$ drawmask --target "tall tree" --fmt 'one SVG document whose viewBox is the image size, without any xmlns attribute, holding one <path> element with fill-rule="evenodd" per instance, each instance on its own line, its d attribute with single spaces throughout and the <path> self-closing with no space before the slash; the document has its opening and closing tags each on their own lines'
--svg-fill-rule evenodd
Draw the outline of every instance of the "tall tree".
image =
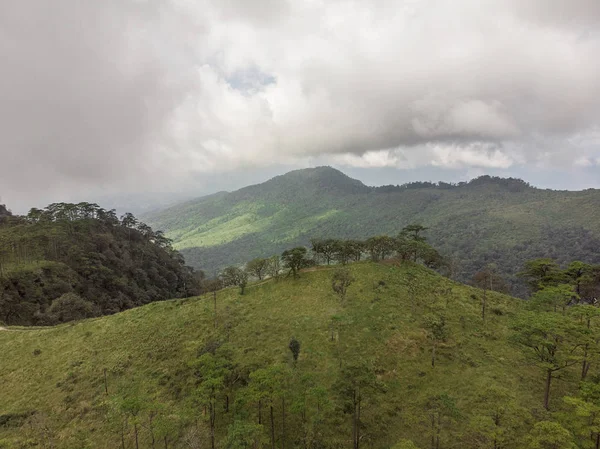
<svg viewBox="0 0 600 449">
<path fill-rule="evenodd" d="M 377 393 L 385 390 L 385 386 L 382 382 L 378 380 L 373 367 L 371 363 L 362 360 L 361 362 L 348 364 L 341 369 L 340 376 L 334 386 L 334 389 L 339 393 L 342 403 L 345 412 L 352 415 L 352 431 L 353 449 L 359 449 L 361 440 L 361 433 L 364 425 L 363 418 L 365 402 L 374 397 Z"/>
<path fill-rule="evenodd" d="M 432 342 L 431 366 L 435 368 L 436 355 L 439 344 L 445 341 L 449 334 L 449 330 L 446 324 L 445 316 L 441 315 L 429 315 L 425 317 L 424 326 L 427 332 L 427 336 Z"/>
<path fill-rule="evenodd" d="M 563 276 L 559 266 L 555 261 L 549 258 L 539 258 L 526 262 L 522 271 L 517 274 L 520 277 L 524 278 L 528 285 L 531 292 L 535 292 L 547 286 L 557 285 Z"/>
<path fill-rule="evenodd" d="M 583 358 L 583 348 L 589 337 L 589 332 L 579 326 L 569 317 L 551 312 L 527 312 L 522 315 L 513 328 L 515 332 L 513 338 L 515 342 L 525 349 L 528 356 L 544 373 L 545 381 L 543 405 L 545 409 L 549 410 L 551 386 L 552 382 L 557 374 L 570 367 L 581 362 Z"/>
<path fill-rule="evenodd" d="M 310 262 L 307 256 L 307 249 L 304 247 L 297 247 L 292 249 L 284 251 L 282 254 L 281 258 L 285 267 L 289 269 L 291 274 L 293 274 L 293 277 L 297 277 L 301 269 L 309 266 Z"/>
<path fill-rule="evenodd" d="M 259 281 L 263 279 L 267 272 L 269 267 L 269 259 L 261 258 L 255 258 L 247 263 L 245 268 L 247 272 L 251 275 L 256 277 Z"/>
<path fill-rule="evenodd" d="M 338 295 L 343 302 L 345 299 L 348 287 L 354 282 L 354 278 L 348 268 L 340 268 L 335 270 L 332 277 L 332 288 L 334 292 Z"/>
<path fill-rule="evenodd" d="M 236 286 L 240 288 L 240 292 L 243 296 L 248 280 L 248 275 L 245 271 L 238 267 L 233 266 L 229 266 L 224 269 L 220 276 L 222 280 L 224 286 Z"/>
</svg>

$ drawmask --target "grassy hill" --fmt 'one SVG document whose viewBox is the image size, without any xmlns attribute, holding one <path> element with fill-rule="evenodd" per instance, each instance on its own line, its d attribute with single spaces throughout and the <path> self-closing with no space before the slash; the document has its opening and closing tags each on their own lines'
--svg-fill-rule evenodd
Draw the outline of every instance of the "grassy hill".
<svg viewBox="0 0 600 449">
<path fill-rule="evenodd" d="M 512 284 L 518 284 L 514 274 L 521 269 L 524 261 L 538 257 L 553 257 L 561 263 L 576 259 L 592 263 L 600 263 L 600 191 L 592 189 L 578 192 L 543 190 L 532 187 L 520 180 L 482 177 L 468 183 L 448 184 L 415 183 L 403 186 L 369 187 L 328 166 L 295 171 L 231 193 L 221 192 L 147 215 L 145 219 L 155 228 L 164 230 L 189 263 L 212 274 L 226 265 L 243 263 L 254 257 L 266 257 L 296 245 L 307 245 L 311 237 L 361 239 L 378 234 L 397 234 L 402 227 L 412 223 L 420 223 L 429 227 L 428 237 L 433 246 L 457 262 L 457 279 L 466 280 L 488 263 L 495 262 Z M 514 293 L 523 293 L 522 285 L 517 288 Z"/>
<path fill-rule="evenodd" d="M 136 430 L 139 448 L 165 447 L 172 448 L 210 448 L 210 419 L 214 405 L 215 440 L 217 448 L 270 447 L 272 404 L 275 447 L 352 447 L 353 433 L 352 392 L 360 388 L 360 446 L 368 448 L 390 448 L 402 439 L 409 439 L 420 448 L 430 448 L 432 437 L 443 448 L 523 447 L 536 422 L 550 420 L 576 426 L 562 395 L 576 391 L 578 367 L 565 371 L 561 381 L 553 384 L 550 412 L 543 409 L 544 371 L 526 361 L 525 352 L 512 342 L 512 327 L 522 313 L 522 301 L 488 291 L 486 323 L 481 319 L 481 291 L 454 282 L 418 265 L 362 262 L 349 266 L 356 281 L 351 285 L 345 302 L 331 291 L 331 269 L 313 269 L 298 277 L 267 281 L 250 286 L 242 297 L 236 288 L 217 292 L 216 328 L 213 295 L 155 303 L 113 315 L 50 328 L 0 330 L 0 384 L 0 448 L 134 448 Z M 444 338 L 437 344 L 435 364 L 432 368 L 433 321 L 443 318 Z M 296 364 L 287 345 L 293 335 L 302 345 Z M 589 372 L 598 373 L 597 364 Z"/>
</svg>

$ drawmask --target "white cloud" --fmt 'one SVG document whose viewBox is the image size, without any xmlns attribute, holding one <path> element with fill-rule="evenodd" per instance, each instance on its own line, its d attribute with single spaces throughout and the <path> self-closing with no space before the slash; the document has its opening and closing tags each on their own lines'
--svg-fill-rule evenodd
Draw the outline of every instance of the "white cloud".
<svg viewBox="0 0 600 449">
<path fill-rule="evenodd" d="M 249 167 L 302 162 L 313 157 L 326 157 L 354 166 L 505 168 L 540 165 L 560 168 L 594 160 L 599 153 L 600 101 L 600 3 L 596 0 L 488 0 L 484 8 L 479 0 L 254 0 L 180 0 L 80 2 L 76 0 L 56 0 L 63 7 L 41 8 L 36 0 L 25 0 L 0 5 L 0 22 L 6 38 L 0 45 L 0 56 L 8 69 L 0 72 L 0 144 L 3 166 L 0 189 L 13 198 L 35 197 L 42 191 L 79 189 L 87 184 L 144 188 L 157 180 L 183 180 L 200 172 L 212 173 Z M 83 30 L 78 25 L 92 17 L 97 25 Z"/>
</svg>

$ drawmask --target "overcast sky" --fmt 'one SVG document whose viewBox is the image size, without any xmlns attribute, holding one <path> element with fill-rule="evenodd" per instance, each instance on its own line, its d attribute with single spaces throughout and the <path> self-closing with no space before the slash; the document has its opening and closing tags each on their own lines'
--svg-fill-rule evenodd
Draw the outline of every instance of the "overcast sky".
<svg viewBox="0 0 600 449">
<path fill-rule="evenodd" d="M 0 2 L 0 198 L 16 211 L 58 200 L 92 199 L 121 192 L 207 192 L 238 187 L 293 168 L 331 164 L 370 184 L 405 182 L 411 180 L 460 180 L 486 173 L 521 177 L 540 186 L 575 189 L 600 185 L 600 0 L 108 0 L 12 0 Z"/>
</svg>

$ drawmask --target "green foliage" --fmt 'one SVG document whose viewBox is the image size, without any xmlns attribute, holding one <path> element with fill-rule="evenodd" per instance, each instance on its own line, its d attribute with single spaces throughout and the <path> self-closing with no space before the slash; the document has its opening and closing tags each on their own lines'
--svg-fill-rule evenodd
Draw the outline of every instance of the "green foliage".
<svg viewBox="0 0 600 449">
<path fill-rule="evenodd" d="M 282 254 L 281 258 L 283 262 L 284 267 L 289 268 L 291 274 L 295 277 L 297 277 L 301 269 L 310 266 L 310 261 L 307 257 L 307 249 L 304 247 L 297 247 L 289 250 L 285 250 Z"/>
<path fill-rule="evenodd" d="M 255 258 L 247 263 L 245 269 L 248 273 L 254 276 L 260 280 L 262 280 L 267 273 L 268 273 L 270 261 L 269 259 L 259 258 Z"/>
<path fill-rule="evenodd" d="M 231 264 L 240 265 L 253 258 L 277 254 L 288 248 L 310 245 L 311 238 L 361 241 L 375 235 L 396 235 L 401 229 L 417 222 L 426 225 L 428 242 L 448 259 L 454 259 L 451 273 L 457 280 L 468 281 L 492 260 L 498 265 L 497 273 L 504 278 L 512 293 L 524 297 L 528 292 L 525 280 L 516 276 L 527 260 L 551 256 L 560 266 L 577 259 L 590 264 L 600 264 L 600 214 L 598 190 L 571 192 L 537 189 L 518 179 L 504 179 L 484 176 L 465 183 L 413 183 L 401 186 L 368 187 L 329 167 L 318 167 L 289 173 L 266 182 L 230 193 L 220 193 L 171 207 L 144 217 L 154 228 L 164 230 L 189 263 L 212 274 Z"/>
<path fill-rule="evenodd" d="M 290 341 L 288 346 L 292 354 L 294 362 L 297 362 L 300 352 L 301 345 L 299 341 L 294 337 L 292 337 Z"/>
<path fill-rule="evenodd" d="M 110 449 L 121 447 L 134 448 L 137 435 L 140 448 L 185 447 L 210 447 L 213 435 L 216 447 L 267 447 L 273 438 L 276 447 L 350 447 L 350 441 L 359 442 L 361 448 L 387 448 L 409 439 L 416 447 L 430 448 L 432 439 L 443 449 L 486 447 L 521 448 L 528 443 L 536 421 L 554 421 L 574 434 L 582 448 L 590 446 L 588 420 L 561 396 L 584 398 L 578 385 L 580 364 L 563 368 L 552 388 L 553 401 L 550 411 L 543 410 L 544 375 L 529 346 L 513 344 L 513 329 L 530 315 L 522 301 L 488 290 L 488 302 L 504 312 L 490 315 L 484 324 L 480 318 L 479 291 L 442 277 L 423 266 L 406 261 L 399 264 L 361 262 L 345 265 L 354 279 L 350 301 L 342 305 L 331 292 L 332 268 L 318 266 L 295 279 L 283 278 L 250 284 L 242 298 L 237 289 L 219 290 L 218 327 L 214 327 L 213 295 L 159 302 L 109 316 L 48 328 L 11 328 L 0 332 L 2 359 L 0 366 L 0 440 L 5 447 L 38 447 Z M 588 305 L 567 306 L 566 313 L 541 312 L 571 323 L 589 344 L 588 359 L 591 365 L 587 382 L 594 382 L 599 366 L 592 336 L 598 321 Z M 298 365 L 291 369 L 289 344 L 291 334 L 302 344 Z M 430 350 L 435 341 L 439 345 L 435 369 L 431 369 Z M 581 362 L 584 346 L 575 350 Z M 592 332 L 586 333 L 588 316 Z M 424 323 L 432 321 L 431 333 Z"/>
<path fill-rule="evenodd" d="M 332 278 L 332 288 L 335 293 L 344 301 L 347 291 L 349 287 L 355 280 L 351 273 L 349 269 L 345 268 L 339 268 L 334 271 Z"/>
<path fill-rule="evenodd" d="M 550 421 L 542 421 L 535 424 L 527 439 L 527 449 L 577 449 L 570 432 L 562 427 L 559 423 Z"/>
<path fill-rule="evenodd" d="M 240 293 L 243 295 L 246 287 L 248 283 L 248 273 L 240 268 L 238 267 L 231 266 L 224 269 L 220 276 L 220 278 L 224 287 L 231 286 L 236 286 L 240 288 Z"/>
<path fill-rule="evenodd" d="M 95 316 L 96 312 L 94 304 L 81 298 L 81 297 L 74 293 L 66 293 L 53 301 L 48 309 L 47 314 L 59 322 L 64 322 L 78 320 Z"/>
<path fill-rule="evenodd" d="M 42 210 L 33 208 L 26 217 L 11 216 L 0 222 L 0 321 L 10 325 L 41 325 L 98 315 L 115 313 L 136 306 L 170 298 L 199 294 L 199 286 L 192 270 L 184 266 L 182 256 L 172 249 L 170 242 L 160 231 L 156 232 L 127 213 L 120 222 L 113 211 L 107 211 L 93 203 L 55 203 Z M 72 314 L 66 309 L 73 308 Z"/>
</svg>

